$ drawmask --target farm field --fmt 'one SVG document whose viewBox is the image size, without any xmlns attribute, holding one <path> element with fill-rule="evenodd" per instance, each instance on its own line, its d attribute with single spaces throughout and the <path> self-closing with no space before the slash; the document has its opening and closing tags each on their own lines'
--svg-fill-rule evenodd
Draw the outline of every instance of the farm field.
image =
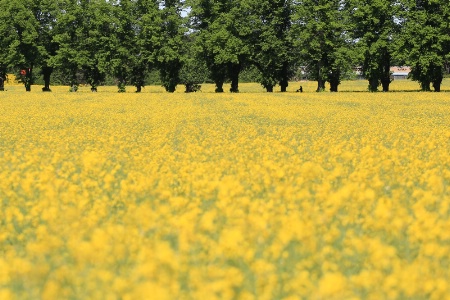
<svg viewBox="0 0 450 300">
<path fill-rule="evenodd" d="M 367 80 L 354 80 L 352 81 L 343 81 L 339 86 L 339 92 L 366 92 L 368 89 L 368 84 Z M 418 83 L 410 80 L 394 80 L 390 86 L 390 90 L 394 92 L 414 92 L 419 91 L 420 88 Z M 317 81 L 302 81 L 300 82 L 290 82 L 287 91 L 290 92 L 294 92 L 301 86 L 303 87 L 304 93 L 315 93 L 317 86 Z M 259 83 L 240 83 L 239 86 L 240 93 L 261 93 L 266 91 Z M 14 76 L 10 75 L 11 79 L 11 83 L 6 85 L 6 89 L 10 92 L 22 93 L 26 90 L 23 85 L 14 81 Z M 165 93 L 163 86 L 147 86 L 142 89 L 142 93 Z M 117 92 L 118 88 L 113 86 L 101 86 L 97 88 L 99 93 L 106 92 L 106 93 Z M 203 93 L 214 93 L 215 89 L 215 84 L 202 84 L 201 91 Z M 51 86 L 52 91 L 55 93 L 66 93 L 70 88 L 66 86 Z M 442 83 L 442 87 L 441 88 L 443 92 L 450 92 L 450 78 L 445 78 Z M 89 86 L 80 85 L 78 93 L 91 93 Z M 41 93 L 42 86 L 34 85 L 32 88 L 32 93 L 36 92 Z M 184 93 L 185 89 L 183 85 L 179 85 L 175 93 Z M 134 93 L 136 88 L 132 86 L 128 86 L 126 89 L 126 93 Z M 231 84 L 224 84 L 224 91 L 228 92 Z M 275 93 L 280 90 L 278 86 L 273 89 Z M 329 91 L 329 85 L 327 82 L 326 86 L 326 90 Z"/>
<path fill-rule="evenodd" d="M 315 82 L 292 83 L 289 88 L 291 92 L 303 85 L 304 93 L 263 93 L 257 84 L 241 84 L 241 94 L 209 94 L 210 85 L 202 87 L 203 92 L 193 94 L 156 92 L 160 87 L 147 87 L 142 94 L 116 92 L 115 87 L 99 88 L 99 93 L 91 93 L 84 87 L 77 93 L 68 93 L 68 87 L 52 87 L 54 93 L 43 93 L 34 85 L 31 93 L 25 93 L 23 86 L 7 86 L 7 92 L 0 92 L 0 299 L 341 299 L 450 299 L 450 93 L 400 92 L 419 88 L 417 82 L 392 83 L 393 93 L 360 93 L 368 87 L 365 82 L 344 82 L 339 93 L 313 93 Z M 443 90 L 450 90 L 445 80 Z"/>
</svg>

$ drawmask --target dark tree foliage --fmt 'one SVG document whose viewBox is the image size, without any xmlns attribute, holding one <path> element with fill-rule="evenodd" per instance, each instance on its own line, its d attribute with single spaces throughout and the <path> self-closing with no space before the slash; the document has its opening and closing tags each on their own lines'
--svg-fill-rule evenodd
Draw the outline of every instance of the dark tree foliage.
<svg viewBox="0 0 450 300">
<path fill-rule="evenodd" d="M 96 92 L 98 86 L 104 81 L 106 74 L 110 71 L 112 55 L 115 48 L 114 40 L 114 35 L 116 27 L 116 23 L 114 22 L 113 7 L 110 2 L 102 0 L 63 0 L 58 17 L 58 23 L 56 27 L 56 33 L 53 40 L 57 43 L 58 47 L 56 54 L 50 59 L 52 66 L 66 69 L 71 75 L 71 90 L 76 92 L 79 79 L 76 75 L 80 69 L 84 76 L 84 80 L 91 85 L 91 90 Z"/>
<path fill-rule="evenodd" d="M 183 66 L 180 71 L 180 83 L 185 85 L 185 91 L 186 93 L 199 91 L 201 87 L 201 84 L 205 82 L 208 78 L 209 72 L 205 62 L 202 58 L 201 53 L 201 46 L 198 42 L 199 38 L 197 33 L 192 33 L 185 36 L 184 40 L 183 61 Z"/>
<path fill-rule="evenodd" d="M 114 42 L 114 46 L 112 49 L 112 53 L 111 65 L 112 71 L 117 79 L 119 92 L 125 92 L 125 86 L 129 82 L 133 71 L 134 59 L 139 53 L 139 44 L 136 43 L 137 39 L 136 32 L 134 4 L 132 1 L 117 1 L 114 5 L 114 11 L 113 13 L 115 26 L 113 38 Z"/>
<path fill-rule="evenodd" d="M 399 5 L 397 0 L 377 0 L 373 1 L 365 0 L 352 0 L 347 3 L 350 5 L 351 21 L 353 27 L 354 37 L 359 40 L 358 46 L 363 56 L 363 72 L 365 77 L 369 82 L 368 90 L 372 92 L 378 91 L 378 87 L 381 85 L 384 92 L 389 91 L 389 86 L 391 82 L 390 73 L 391 60 L 394 49 L 394 41 L 398 32 L 399 27 L 396 21 L 398 14 Z"/>
<path fill-rule="evenodd" d="M 160 36 L 161 29 L 156 26 L 159 16 L 158 2 L 155 0 L 139 0 L 135 1 L 117 1 L 114 6 L 114 14 L 115 32 L 113 36 L 115 45 L 112 50 L 111 69 L 117 80 L 119 92 L 125 92 L 125 85 L 130 84 L 136 87 L 136 92 L 140 92 L 142 87 L 145 85 L 145 80 L 154 61 L 154 48 L 155 37 Z"/>
<path fill-rule="evenodd" d="M 33 1 L 29 0 L 17 0 L 13 1 L 1 0 L 0 19 L 0 30 L 1 42 L 0 61 L 8 67 L 21 70 L 19 77 L 24 84 L 27 91 L 31 91 L 31 86 L 33 83 L 33 69 L 39 62 L 41 55 L 42 47 L 39 43 L 39 34 L 38 30 L 39 26 L 32 9 Z"/>
<path fill-rule="evenodd" d="M 102 0 L 81 0 L 81 7 L 83 26 L 81 32 L 79 47 L 80 55 L 80 64 L 84 73 L 85 79 L 91 86 L 91 91 L 96 91 L 98 86 L 105 80 L 106 73 L 110 71 L 110 64 L 115 47 L 114 38 L 117 26 L 110 20 L 114 20 L 113 8 L 111 4 Z"/>
<path fill-rule="evenodd" d="M 57 43 L 57 49 L 55 54 L 49 60 L 52 67 L 64 70 L 64 72 L 68 75 L 71 91 L 76 91 L 78 87 L 79 81 L 77 75 L 80 65 L 81 58 L 80 57 L 81 53 L 78 51 L 81 40 L 81 33 L 83 29 L 83 22 L 81 10 L 77 0 L 60 0 L 61 7 L 57 14 L 57 22 L 54 31 L 53 42 Z"/>
<path fill-rule="evenodd" d="M 402 3 L 404 7 L 402 22 L 402 32 L 398 40 L 398 54 L 406 63 L 412 67 L 411 76 L 413 80 L 418 81 L 423 91 L 429 91 L 431 83 L 435 91 L 439 93 L 443 77 L 445 64 L 448 58 L 448 47 L 450 39 L 449 31 L 450 9 L 450 2 L 447 0 L 404 0 Z"/>
<path fill-rule="evenodd" d="M 179 73 L 182 67 L 183 37 L 187 29 L 184 25 L 184 21 L 181 15 L 182 7 L 182 3 L 176 0 L 163 0 L 161 4 L 163 7 L 161 10 L 161 24 L 162 28 L 158 46 L 156 50 L 156 59 L 160 73 L 161 80 L 167 92 L 174 92 L 178 83 L 180 82 Z"/>
<path fill-rule="evenodd" d="M 323 91 L 328 81 L 331 91 L 336 92 L 341 81 L 357 66 L 361 66 L 365 77 L 369 82 L 369 91 L 377 91 L 380 85 L 387 92 L 391 82 L 390 69 L 392 62 L 412 66 L 411 78 L 419 82 L 422 90 L 440 91 L 443 77 L 450 67 L 450 2 L 446 0 L 302 0 L 54 0 L 0 0 L 0 76 L 4 82 L 7 73 L 14 72 L 30 92 L 35 77 L 43 75 L 44 83 L 43 91 L 50 91 L 50 78 L 58 75 L 57 81 L 70 84 L 72 91 L 76 91 L 79 83 L 89 83 L 93 92 L 107 81 L 117 83 L 120 91 L 125 91 L 125 85 L 134 85 L 138 93 L 149 78 L 158 72 L 162 84 L 168 92 L 174 92 L 178 84 L 184 84 L 187 92 L 196 90 L 203 81 L 213 81 L 216 85 L 216 92 L 224 92 L 224 83 L 231 82 L 230 92 L 239 92 L 239 80 L 242 70 L 252 70 L 253 80 L 259 82 L 271 93 L 278 84 L 282 92 L 287 90 L 289 80 L 300 70 L 318 82 L 317 91 Z"/>
<path fill-rule="evenodd" d="M 210 0 L 192 0 L 190 3 L 191 9 L 190 14 L 191 22 L 191 26 L 194 30 L 199 32 L 199 38 L 202 50 L 201 54 L 210 72 L 211 78 L 216 83 L 216 92 L 223 92 L 223 85 L 226 79 L 227 71 L 226 63 L 220 63 L 216 61 L 217 51 L 213 48 L 214 44 L 210 43 L 211 36 L 218 33 L 213 30 L 212 24 L 217 21 L 220 15 L 230 10 L 231 7 L 224 0 L 222 4 L 218 1 Z"/>
<path fill-rule="evenodd" d="M 248 61 L 250 53 L 249 41 L 254 25 L 250 22 L 251 16 L 249 3 L 243 0 L 193 0 L 191 4 L 192 7 L 191 14 L 193 29 L 200 32 L 200 38 L 202 42 L 203 55 L 211 74 L 212 78 L 216 84 L 216 92 L 223 92 L 223 84 L 227 78 L 231 81 L 230 92 L 239 92 L 238 84 L 239 80 L 239 73 Z"/>
<path fill-rule="evenodd" d="M 156 50 L 161 43 L 161 33 L 162 29 L 160 25 L 162 21 L 159 9 L 159 5 L 157 0 L 135 0 L 135 32 L 136 36 L 134 54 L 133 58 L 132 71 L 130 77 L 130 83 L 136 87 L 136 92 L 140 92 L 145 82 L 146 78 L 152 69 L 156 69 Z"/>
<path fill-rule="evenodd" d="M 264 0 L 260 1 L 255 1 L 252 5 L 253 9 L 252 14 L 253 30 L 250 39 L 250 45 L 254 45 L 251 49 L 251 60 L 261 72 L 260 83 L 265 87 L 268 92 L 272 92 L 275 85 L 279 84 L 282 92 L 285 92 L 288 85 L 288 80 L 293 74 L 293 69 L 292 67 L 295 56 L 292 55 L 293 48 L 292 39 L 290 33 L 293 4 L 291 0 Z"/>
<path fill-rule="evenodd" d="M 40 66 L 40 71 L 44 81 L 44 86 L 42 90 L 47 92 L 51 91 L 50 86 L 50 78 L 53 71 L 53 68 L 50 63 L 50 58 L 56 54 L 57 44 L 53 41 L 54 31 L 57 21 L 58 5 L 58 1 L 44 0 L 37 0 L 32 2 L 32 10 L 38 25 L 37 29 L 38 33 L 38 42 L 40 54 L 38 65 Z"/>
<path fill-rule="evenodd" d="M 297 8 L 294 20 L 296 35 L 298 37 L 295 42 L 301 56 L 301 60 L 305 65 L 312 78 L 318 81 L 317 91 L 325 91 L 325 81 L 330 82 L 330 91 L 337 92 L 341 79 L 341 75 L 352 67 L 355 55 L 353 43 L 349 35 L 349 21 L 346 8 L 343 1 L 335 0 L 330 1 L 320 0 L 306 0 L 296 7 Z"/>
<path fill-rule="evenodd" d="M 7 80 L 7 70 L 6 65 L 2 64 L 0 64 L 0 91 L 4 91 L 5 90 L 4 85 L 5 87 L 5 83 Z"/>
</svg>

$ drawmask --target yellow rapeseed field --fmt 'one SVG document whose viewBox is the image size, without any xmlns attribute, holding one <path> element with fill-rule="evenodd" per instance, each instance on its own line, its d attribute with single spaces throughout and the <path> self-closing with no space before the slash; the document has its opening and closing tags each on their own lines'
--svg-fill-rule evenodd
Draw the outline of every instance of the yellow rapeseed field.
<svg viewBox="0 0 450 300">
<path fill-rule="evenodd" d="M 380 93 L 248 93 L 234 94 L 132 93 L 118 94 L 111 88 L 92 92 L 67 93 L 68 87 L 55 87 L 53 93 L 42 93 L 36 86 L 31 93 L 25 93 L 23 87 L 8 86 L 8 91 L 0 94 L 0 299 L 194 299 L 286 299 L 450 299 L 450 94 L 406 92 Z"/>
</svg>

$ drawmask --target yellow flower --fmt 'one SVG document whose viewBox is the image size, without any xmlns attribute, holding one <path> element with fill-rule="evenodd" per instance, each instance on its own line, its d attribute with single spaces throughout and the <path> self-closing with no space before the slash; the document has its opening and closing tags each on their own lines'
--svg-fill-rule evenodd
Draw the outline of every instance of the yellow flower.
<svg viewBox="0 0 450 300">
<path fill-rule="evenodd" d="M 9 289 L 5 288 L 0 288 L 0 299 L 5 300 L 10 300 L 14 299 L 13 296 L 13 294 Z"/>
<path fill-rule="evenodd" d="M 346 278 L 342 274 L 338 273 L 325 273 L 322 277 L 319 282 L 318 289 L 318 293 L 321 297 L 338 299 L 342 293 L 347 289 L 347 285 Z"/>
<path fill-rule="evenodd" d="M 448 144 L 450 107 L 447 93 L 403 93 L 398 90 L 415 89 L 415 82 L 392 82 L 395 93 L 304 93 L 300 98 L 291 93 L 262 94 L 260 85 L 244 83 L 241 94 L 215 94 L 213 85 L 205 85 L 204 93 L 194 95 L 177 92 L 169 95 L 157 87 L 147 87 L 143 94 L 126 93 L 118 95 L 113 87 L 102 87 L 103 93 L 90 93 L 88 88 L 80 87 L 80 93 L 68 93 L 66 87 L 54 87 L 52 94 L 33 92 L 22 95 L 14 86 L 0 100 L 0 299 L 72 299 L 290 299 L 377 299 L 416 298 L 447 299 L 450 294 L 450 272 L 445 263 L 449 257 L 450 223 L 450 180 Z M 344 89 L 365 90 L 366 82 L 342 82 Z M 305 91 L 314 90 L 313 82 L 304 82 Z"/>
</svg>

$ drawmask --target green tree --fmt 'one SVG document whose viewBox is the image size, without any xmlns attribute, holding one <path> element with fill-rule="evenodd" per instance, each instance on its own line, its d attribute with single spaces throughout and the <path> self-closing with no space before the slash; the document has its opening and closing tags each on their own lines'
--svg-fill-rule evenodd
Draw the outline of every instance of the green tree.
<svg viewBox="0 0 450 300">
<path fill-rule="evenodd" d="M 126 84 L 133 84 L 136 88 L 136 92 L 140 92 L 145 83 L 149 70 L 153 67 L 157 48 L 161 44 L 161 18 L 157 0 L 137 0 L 135 1 L 116 1 L 114 4 L 115 31 L 114 38 L 115 45 L 111 62 L 112 70 L 118 81 L 119 92 L 125 92 L 125 88 Z"/>
<path fill-rule="evenodd" d="M 53 41 L 54 31 L 56 27 L 57 17 L 58 13 L 61 8 L 57 8 L 60 3 L 61 2 L 49 0 L 34 0 L 31 8 L 38 25 L 37 29 L 38 31 L 38 43 L 40 51 L 40 57 L 39 64 L 41 68 L 41 75 L 43 75 L 44 83 L 43 91 L 51 91 L 50 86 L 50 80 L 53 69 L 51 65 L 51 58 L 56 54 L 57 44 Z"/>
<path fill-rule="evenodd" d="M 201 46 L 198 42 L 198 33 L 192 33 L 187 35 L 186 35 L 184 44 L 183 59 L 183 66 L 180 71 L 180 83 L 185 84 L 185 92 L 195 92 L 202 88 L 200 84 L 205 82 L 208 78 L 209 72 L 205 62 L 201 54 L 202 51 Z"/>
<path fill-rule="evenodd" d="M 4 91 L 4 84 L 7 79 L 8 68 L 7 55 L 8 44 L 9 40 L 9 36 L 6 36 L 6 33 L 8 33 L 8 25 L 1 21 L 0 26 L 0 34 L 2 37 L 0 40 L 0 78 L 1 82 L 0 91 Z M 3 20 L 3 15 L 1 11 L 0 12 L 0 20 Z M 4 0 L 0 0 L 0 4 L 3 5 L 5 1 Z"/>
<path fill-rule="evenodd" d="M 207 43 L 207 47 L 215 53 L 215 62 L 220 65 L 227 65 L 227 73 L 231 83 L 230 92 L 236 93 L 239 92 L 239 75 L 241 71 L 249 61 L 250 53 L 250 49 L 248 41 L 254 29 L 252 20 L 251 7 L 251 2 L 244 0 L 234 0 L 227 3 L 230 8 L 228 11 L 221 13 L 217 19 L 210 26 L 213 33 Z"/>
<path fill-rule="evenodd" d="M 78 87 L 79 81 L 77 74 L 81 64 L 81 57 L 80 46 L 84 24 L 83 23 L 83 15 L 77 0 L 60 0 L 61 7 L 65 7 L 58 10 L 56 25 L 54 31 L 53 40 L 57 45 L 57 49 L 55 55 L 50 58 L 49 61 L 50 66 L 61 70 L 68 75 L 71 91 L 76 91 Z"/>
<path fill-rule="evenodd" d="M 397 55 L 411 66 L 411 75 L 412 79 L 419 82 L 423 91 L 430 91 L 431 82 L 436 93 L 440 91 L 444 70 L 445 63 L 448 56 L 448 46 L 450 37 L 449 33 L 450 7 L 449 1 L 445 0 L 403 0 L 404 9 L 402 19 L 402 32 L 398 39 L 398 50 Z"/>
<path fill-rule="evenodd" d="M 223 85 L 226 79 L 227 73 L 227 68 L 226 63 L 218 63 L 215 59 L 216 54 L 213 50 L 212 44 L 207 42 L 214 33 L 212 30 L 211 25 L 220 15 L 229 9 L 225 2 L 220 4 L 219 1 L 209 0 L 191 0 L 190 4 L 191 8 L 189 16 L 191 20 L 191 29 L 199 32 L 199 37 L 201 48 L 201 54 L 210 72 L 210 75 L 216 86 L 215 92 L 223 92 Z"/>
<path fill-rule="evenodd" d="M 82 70 L 86 82 L 90 84 L 92 91 L 97 91 L 97 87 L 103 82 L 107 73 L 111 68 L 110 62 L 112 57 L 112 53 L 115 46 L 114 39 L 114 34 L 116 23 L 110 21 L 114 19 L 113 8 L 110 2 L 105 0 L 62 0 L 65 8 L 60 11 L 58 19 L 56 33 L 53 40 L 58 44 L 58 49 L 55 56 L 50 60 L 53 66 L 61 67 L 71 73 L 71 80 L 72 90 L 75 91 L 79 80 L 77 76 L 79 70 Z"/>
<path fill-rule="evenodd" d="M 337 92 L 341 79 L 341 75 L 351 68 L 356 54 L 349 35 L 349 25 L 348 18 L 345 7 L 341 1 L 337 0 L 328 1 L 324 0 L 307 0 L 298 5 L 293 20 L 294 25 L 293 31 L 296 36 L 295 44 L 300 53 L 301 60 L 309 73 L 309 77 L 317 80 L 318 84 L 317 91 L 323 91 L 327 80 L 330 84 L 330 91 Z"/>
<path fill-rule="evenodd" d="M 3 69 L 6 66 L 16 69 L 18 68 L 22 70 L 21 75 L 21 79 L 24 84 L 27 91 L 31 91 L 31 86 L 33 83 L 33 69 L 38 64 L 41 54 L 42 49 L 38 42 L 39 38 L 38 25 L 31 8 L 33 2 L 29 0 L 16 0 L 14 1 L 0 0 L 0 30 L 1 42 L 0 61 L 3 62 Z"/>
<path fill-rule="evenodd" d="M 7 79 L 7 68 L 5 64 L 0 64 L 0 91 L 4 91 L 4 85 Z"/>
<path fill-rule="evenodd" d="M 84 74 L 85 79 L 91 86 L 91 91 L 97 91 L 97 87 L 104 81 L 107 73 L 112 71 L 110 62 L 112 58 L 116 45 L 114 41 L 115 32 L 117 28 L 117 23 L 110 21 L 112 20 L 116 21 L 113 8 L 110 2 L 106 0 L 81 0 L 80 3 L 82 15 L 83 25 L 81 32 L 81 42 L 79 45 L 80 57 L 80 64 Z"/>
<path fill-rule="evenodd" d="M 135 39 L 132 53 L 130 81 L 136 88 L 136 92 L 140 92 L 150 71 L 155 68 L 156 54 L 157 49 L 161 43 L 161 33 L 162 29 L 160 25 L 162 24 L 161 15 L 159 9 L 159 5 L 157 0 L 136 0 L 134 3 L 134 23 Z"/>
<path fill-rule="evenodd" d="M 290 34 L 291 20 L 293 5 L 292 0 L 264 0 L 262 1 L 256 1 L 252 4 L 254 11 L 252 15 L 252 21 L 254 22 L 250 45 L 254 45 L 251 49 L 251 60 L 261 72 L 260 83 L 265 87 L 268 92 L 273 92 L 273 87 L 279 83 L 282 92 L 285 92 L 288 85 L 288 81 L 292 74 L 292 63 L 294 59 L 292 52 L 293 47 Z"/>
<path fill-rule="evenodd" d="M 203 55 L 210 71 L 211 76 L 216 85 L 216 92 L 223 92 L 223 83 L 228 77 L 231 81 L 230 92 L 238 92 L 239 76 L 240 72 L 248 62 L 250 54 L 249 39 L 254 28 L 254 22 L 252 23 L 251 3 L 247 0 L 193 0 L 191 4 L 192 9 L 190 14 L 194 30 L 200 31 L 200 36 L 203 47 Z"/>
<path fill-rule="evenodd" d="M 183 8 L 181 2 L 177 0 L 163 0 L 161 3 L 162 7 L 161 12 L 161 25 L 162 27 L 161 34 L 157 48 L 156 60 L 159 68 L 161 80 L 167 92 L 174 92 L 178 83 L 180 82 L 179 73 L 182 66 L 183 39 L 184 35 L 187 31 L 181 12 Z"/>
<path fill-rule="evenodd" d="M 115 28 L 113 37 L 115 45 L 112 51 L 111 67 L 113 72 L 117 79 L 118 83 L 119 92 L 125 92 L 125 86 L 130 81 L 135 63 L 135 59 L 140 51 L 139 46 L 137 43 L 136 18 L 137 17 L 133 1 L 116 1 L 114 4 L 114 18 Z"/>
<path fill-rule="evenodd" d="M 369 91 L 375 92 L 381 84 L 384 92 L 389 91 L 389 86 L 391 82 L 390 73 L 391 59 L 394 48 L 394 39 L 399 27 L 396 21 L 399 6 L 396 0 L 377 0 L 373 1 L 365 0 L 350 0 L 351 21 L 353 25 L 354 33 L 354 38 L 359 40 L 358 45 L 363 54 L 363 71 L 364 75 L 369 82 Z"/>
</svg>

